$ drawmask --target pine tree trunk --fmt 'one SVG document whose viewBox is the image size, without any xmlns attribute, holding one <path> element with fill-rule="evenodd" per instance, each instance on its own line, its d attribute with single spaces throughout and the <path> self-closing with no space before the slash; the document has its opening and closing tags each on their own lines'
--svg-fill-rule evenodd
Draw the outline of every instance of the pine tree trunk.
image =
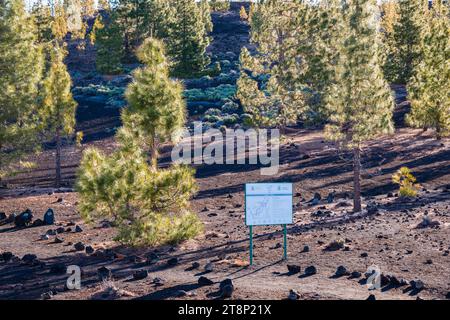
<svg viewBox="0 0 450 320">
<path fill-rule="evenodd" d="M 353 149 L 354 155 L 354 212 L 361 212 L 362 208 L 361 203 L 361 183 L 360 179 L 361 175 L 361 167 L 360 154 L 360 150 L 359 146 L 358 146 Z"/>
<path fill-rule="evenodd" d="M 55 187 L 58 188 L 61 186 L 61 136 L 59 127 L 56 131 L 56 176 Z"/>
</svg>

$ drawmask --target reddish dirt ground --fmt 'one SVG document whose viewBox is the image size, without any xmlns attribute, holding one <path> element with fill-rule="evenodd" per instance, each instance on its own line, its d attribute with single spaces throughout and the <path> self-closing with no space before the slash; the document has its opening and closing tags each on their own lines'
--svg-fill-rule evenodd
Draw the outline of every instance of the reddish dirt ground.
<svg viewBox="0 0 450 320">
<path fill-rule="evenodd" d="M 420 279 L 426 286 L 421 292 L 405 291 L 408 287 L 388 288 L 372 292 L 380 299 L 443 299 L 449 290 L 449 228 L 450 224 L 449 157 L 449 141 L 437 142 L 430 135 L 402 128 L 392 137 L 386 137 L 368 145 L 363 162 L 365 203 L 374 202 L 379 209 L 378 213 L 357 215 L 351 214 L 351 200 L 344 197 L 351 192 L 351 166 L 344 155 L 338 155 L 333 147 L 324 142 L 320 131 L 301 131 L 290 137 L 282 147 L 280 173 L 275 177 L 261 177 L 259 168 L 246 166 L 202 166 L 196 169 L 200 191 L 192 201 L 192 206 L 204 222 L 205 232 L 202 236 L 174 247 L 131 249 L 119 246 L 112 240 L 115 232 L 114 228 L 98 225 L 86 226 L 77 213 L 77 196 L 75 192 L 60 193 L 56 190 L 36 188 L 13 189 L 3 193 L 0 210 L 9 213 L 22 211 L 29 207 L 36 215 L 41 215 L 50 207 L 56 211 L 58 225 L 67 226 L 72 222 L 81 225 L 84 231 L 80 233 L 66 232 L 58 236 L 65 241 L 57 245 L 50 240 L 39 240 L 49 227 L 40 227 L 17 230 L 8 225 L 0 227 L 0 252 L 9 251 L 19 257 L 29 253 L 35 254 L 45 265 L 31 267 L 19 261 L 0 264 L 0 298 L 40 298 L 42 293 L 52 290 L 58 293 L 54 299 L 83 299 L 100 298 L 105 287 L 112 286 L 122 290 L 118 298 L 175 299 L 181 289 L 189 293 L 187 298 L 198 299 L 217 298 L 217 285 L 202 287 L 196 285 L 206 263 L 212 262 L 214 271 L 204 275 L 217 282 L 226 278 L 233 278 L 236 289 L 233 299 L 285 299 L 290 289 L 296 289 L 304 299 L 365 299 L 369 294 L 367 287 L 356 279 L 331 278 L 338 266 L 343 265 L 350 271 L 365 272 L 370 265 L 377 265 L 384 274 L 411 280 Z M 279 227 L 255 227 L 255 265 L 248 268 L 248 231 L 244 223 L 243 190 L 245 182 L 286 181 L 295 183 L 295 223 L 288 228 L 288 262 L 280 261 L 282 254 L 282 235 Z M 390 192 L 395 192 L 395 188 L 390 182 L 391 175 L 402 165 L 410 166 L 424 187 L 417 199 L 405 200 L 386 196 Z M 80 265 L 83 271 L 82 291 L 68 291 L 63 288 L 67 275 L 56 276 L 48 272 L 51 266 L 60 262 L 66 265 Z M 111 248 L 117 255 L 111 259 L 74 252 L 73 246 L 78 240 L 97 249 Z M 317 274 L 309 277 L 288 274 L 286 264 L 298 264 L 304 269 L 311 264 L 317 268 Z M 332 191 L 338 195 L 332 204 L 323 201 L 315 207 L 306 203 L 318 191 L 324 199 Z M 113 271 L 113 281 L 105 284 L 97 280 L 97 269 L 104 264 Z M 416 229 L 425 212 L 441 224 L 437 228 Z M 348 248 L 332 252 L 324 250 L 329 243 L 342 238 Z M 151 271 L 149 277 L 141 281 L 130 281 L 133 271 L 143 269 Z M 159 253 L 159 261 L 151 266 L 146 266 L 141 260 L 155 250 Z M 51 150 L 40 156 L 40 163 L 51 169 L 51 163 L 43 162 L 51 157 Z M 40 175 L 44 181 L 44 171 L 35 170 L 27 177 L 33 181 Z M 113 147 L 113 139 L 107 139 L 98 144 L 107 149 Z M 180 259 L 174 267 L 166 264 L 172 256 Z M 153 278 L 161 278 L 165 283 L 161 286 L 152 285 Z M 187 271 L 194 261 L 201 263 L 198 269 Z M 69 185 L 71 174 L 66 171 L 65 177 Z M 305 245 L 309 246 L 309 252 L 301 252 Z M 318 210 L 329 213 L 318 217 Z M 19 175 L 14 182 L 23 181 Z M 75 162 L 66 168 L 77 167 Z"/>
<path fill-rule="evenodd" d="M 65 147 L 63 155 L 63 189 L 53 190 L 55 149 L 49 148 L 33 159 L 39 166 L 7 180 L 8 189 L 0 189 L 0 212 L 19 213 L 28 208 L 40 219 L 48 208 L 54 208 L 57 225 L 17 229 L 11 224 L 0 225 L 0 253 L 10 252 L 17 257 L 7 262 L 0 260 L 0 299 L 40 299 L 51 291 L 54 299 L 219 299 L 219 281 L 232 278 L 235 288 L 232 299 L 286 299 L 291 289 L 296 290 L 301 299 L 365 299 L 372 293 L 379 299 L 445 299 L 450 289 L 450 140 L 433 140 L 432 133 L 404 128 L 403 118 L 409 104 L 400 98 L 395 116 L 397 129 L 393 136 L 380 138 L 366 145 L 362 161 L 364 205 L 371 203 L 377 210 L 355 215 L 351 213 L 352 169 L 349 154 L 337 152 L 334 146 L 325 142 L 321 130 L 293 129 L 284 141 L 280 153 L 281 166 L 277 176 L 261 176 L 259 166 L 241 165 L 197 166 L 198 193 L 192 200 L 192 210 L 198 213 L 204 224 L 204 234 L 178 245 L 153 248 L 126 248 L 113 241 L 116 230 L 106 222 L 87 226 L 81 219 L 77 209 L 78 194 L 72 190 L 83 149 L 96 147 L 108 152 L 114 149 L 113 129 L 120 125 L 117 115 L 107 114 L 78 124 L 88 140 L 81 148 Z M 281 261 L 283 239 L 280 227 L 255 227 L 255 264 L 249 267 L 249 235 L 244 219 L 244 184 L 250 182 L 293 182 L 295 189 L 294 224 L 288 227 L 288 261 Z M 361 278 L 333 277 L 337 267 L 343 265 L 350 272 L 358 271 L 364 274 L 370 266 L 377 266 L 383 274 L 406 280 L 421 280 L 424 284 L 424 290 L 411 290 L 408 285 L 397 287 L 387 284 L 381 290 L 369 291 Z M 391 183 L 391 176 L 402 166 L 408 166 L 423 187 L 416 199 L 403 200 L 396 197 L 397 187 Z M 81 290 L 66 290 L 65 285 L 68 277 L 63 270 L 70 265 L 80 266 L 82 270 Z M 54 235 L 48 240 L 40 240 L 45 231 L 63 226 L 66 231 L 58 235 L 63 243 L 54 243 Z M 97 271 L 102 265 L 112 270 L 112 280 L 104 282 L 98 279 Z M 74 251 L 74 244 L 80 241 L 95 248 L 95 254 Z M 440 225 L 433 228 L 416 228 L 425 215 Z M 148 270 L 149 277 L 134 282 L 133 273 L 137 270 Z M 229 36 L 215 33 L 216 43 L 236 43 Z M 332 241 L 342 241 L 344 247 L 335 251 L 324 250 Z M 20 259 L 27 254 L 36 254 L 38 261 L 30 265 Z M 288 273 L 287 264 L 298 264 L 302 271 L 296 275 Z M 212 285 L 200 286 L 197 279 L 203 275 L 214 281 Z M 324 200 L 313 206 L 308 201 L 318 192 Z M 151 266 L 145 263 L 146 257 L 154 252 L 158 257 Z M 309 266 L 315 266 L 317 274 L 305 277 L 304 270 Z M 166 147 L 161 157 L 162 164 L 167 164 L 170 148 Z M 336 195 L 332 203 L 325 201 L 330 192 Z M 237 6 L 229 19 L 239 19 Z M 62 273 L 55 272 L 55 265 L 63 267 Z M 79 225 L 84 231 L 76 233 L 74 225 Z M 210 263 L 213 271 L 205 272 L 205 266 Z M 175 265 L 168 262 L 175 256 L 178 260 Z M 226 28 L 228 21 L 226 17 L 220 28 Z M 199 262 L 199 268 L 190 268 L 194 262 Z M 398 93 L 404 88 L 394 87 Z"/>
</svg>

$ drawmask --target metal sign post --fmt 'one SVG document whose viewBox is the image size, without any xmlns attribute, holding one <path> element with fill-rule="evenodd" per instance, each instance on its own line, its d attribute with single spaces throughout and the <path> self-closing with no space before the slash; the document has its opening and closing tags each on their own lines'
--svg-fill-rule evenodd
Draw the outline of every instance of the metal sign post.
<svg viewBox="0 0 450 320">
<path fill-rule="evenodd" d="M 287 260 L 288 256 L 287 251 L 287 224 L 293 224 L 293 185 L 290 183 L 262 183 L 260 184 L 246 184 L 245 189 L 245 215 L 246 223 L 249 227 L 250 241 L 249 256 L 250 254 L 250 265 L 253 265 L 253 226 L 283 225 L 283 259 Z"/>
</svg>

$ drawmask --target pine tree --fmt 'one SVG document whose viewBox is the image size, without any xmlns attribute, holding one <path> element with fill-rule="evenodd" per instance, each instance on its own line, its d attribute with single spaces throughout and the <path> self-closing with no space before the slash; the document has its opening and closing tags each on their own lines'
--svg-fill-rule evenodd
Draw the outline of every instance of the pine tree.
<svg viewBox="0 0 450 320">
<path fill-rule="evenodd" d="M 423 50 L 422 59 L 416 67 L 415 73 L 408 86 L 408 91 L 412 109 L 410 114 L 407 117 L 407 122 L 414 127 L 425 128 L 432 128 L 436 130 L 437 139 L 450 134 L 450 96 L 449 92 L 450 84 L 450 20 L 448 17 L 448 10 L 443 2 L 440 0 L 434 2 L 432 11 L 428 20 L 428 26 L 424 33 Z"/>
<path fill-rule="evenodd" d="M 110 4 L 108 0 L 98 0 L 98 10 L 105 10 L 107 11 L 111 9 L 111 8 Z"/>
<path fill-rule="evenodd" d="M 94 15 L 96 11 L 95 4 L 95 0 L 81 0 L 82 15 L 84 16 L 88 16 L 89 17 Z"/>
<path fill-rule="evenodd" d="M 159 144 L 164 142 L 171 141 L 173 133 L 182 128 L 185 122 L 185 103 L 182 97 L 182 88 L 181 84 L 169 78 L 169 68 L 165 53 L 164 45 L 161 41 L 154 39 L 147 39 L 138 51 L 138 57 L 141 62 L 145 64 L 144 68 L 139 69 L 134 72 L 134 82 L 127 87 L 126 96 L 129 105 L 123 113 L 123 119 L 124 125 L 131 131 L 136 131 L 138 136 L 145 137 L 142 142 L 146 149 L 150 151 L 153 167 L 156 168 Z"/>
<path fill-rule="evenodd" d="M 398 5 L 397 1 L 392 0 L 382 3 L 381 8 L 382 18 L 381 22 L 382 34 L 382 43 L 385 61 L 383 67 L 386 79 L 390 82 L 395 82 L 397 79 L 397 68 L 395 58 L 397 52 L 397 48 L 394 39 L 394 28 L 397 23 L 399 18 L 398 11 Z"/>
<path fill-rule="evenodd" d="M 244 6 L 241 6 L 240 13 L 240 19 L 246 21 L 244 20 L 248 20 L 248 18 L 249 18 L 245 8 Z"/>
<path fill-rule="evenodd" d="M 201 0 L 200 3 L 200 8 L 203 19 L 203 23 L 204 21 L 206 31 L 208 34 L 212 32 L 213 30 L 213 25 L 211 15 L 211 8 L 208 0 Z"/>
<path fill-rule="evenodd" d="M 130 59 L 134 58 L 135 51 L 147 37 L 155 37 L 161 39 L 167 38 L 173 18 L 174 11 L 170 2 L 163 0 L 121 0 L 114 9 L 115 15 L 115 20 L 120 26 L 124 41 L 124 52 L 126 57 Z"/>
<path fill-rule="evenodd" d="M 46 119 L 47 129 L 49 133 L 56 142 L 56 177 L 55 184 L 58 189 L 61 185 L 61 156 L 62 138 L 68 136 L 74 132 L 75 122 L 76 103 L 73 98 L 71 92 L 71 79 L 63 60 L 66 54 L 64 49 L 56 43 L 50 55 L 50 67 L 43 84 L 44 97 L 43 102 Z"/>
<path fill-rule="evenodd" d="M 37 44 L 37 31 L 32 18 L 26 13 L 23 1 L 13 0 L 9 1 L 0 1 L 0 124 L 0 178 L 13 167 L 17 169 L 18 163 L 15 161 L 28 152 L 35 150 L 38 145 L 36 140 L 41 129 L 42 120 L 38 100 L 38 91 L 40 82 L 42 78 L 43 58 L 41 46 Z"/>
<path fill-rule="evenodd" d="M 164 0 L 153 0 L 149 1 L 147 0 L 143 9 L 143 17 L 142 30 L 139 41 L 140 45 L 146 38 L 151 37 L 156 38 L 162 40 L 167 38 L 170 32 L 169 28 L 173 20 L 174 13 L 169 2 Z"/>
<path fill-rule="evenodd" d="M 174 0 L 172 5 L 175 15 L 168 41 L 168 52 L 173 62 L 172 71 L 174 75 L 181 77 L 191 77 L 203 72 L 210 62 L 209 58 L 206 54 L 206 50 L 209 45 L 209 37 L 206 31 L 206 27 L 199 8 L 194 0 Z"/>
<path fill-rule="evenodd" d="M 297 85 L 305 88 L 305 98 L 307 107 L 302 118 L 304 122 L 313 124 L 325 122 L 328 118 L 327 109 L 324 102 L 324 95 L 330 85 L 334 83 L 335 79 L 335 72 L 334 68 L 338 58 L 336 38 L 341 27 L 341 23 L 339 17 L 339 0 L 328 0 L 326 1 L 321 1 L 319 5 L 308 5 L 304 6 L 297 16 L 295 22 L 297 37 L 297 57 L 303 61 L 302 66 L 298 73 Z"/>
<path fill-rule="evenodd" d="M 211 0 L 210 3 L 212 11 L 223 11 L 223 12 L 231 10 L 230 9 L 230 0 Z"/>
<path fill-rule="evenodd" d="M 124 53 L 122 33 L 121 34 L 121 29 L 116 20 L 115 14 L 112 14 L 109 18 L 105 19 L 100 15 L 98 15 L 94 24 L 94 37 L 96 45 L 96 66 L 98 71 L 104 74 L 117 74 L 122 72 L 122 61 Z M 92 37 L 90 41 L 93 41 Z"/>
<path fill-rule="evenodd" d="M 241 52 L 241 76 L 238 82 L 238 91 L 237 96 L 247 112 L 253 115 L 254 126 L 276 126 L 282 129 L 289 125 L 294 124 L 304 108 L 304 99 L 301 86 L 296 85 L 302 64 L 298 59 L 297 50 L 298 45 L 295 18 L 304 5 L 298 3 L 269 0 L 258 5 L 252 20 L 252 41 L 256 44 L 258 49 L 256 54 L 252 56 L 245 47 Z"/>
<path fill-rule="evenodd" d="M 330 115 L 329 123 L 326 127 L 326 136 L 329 140 L 338 142 L 341 146 L 353 150 L 354 172 L 354 212 L 361 212 L 361 148 L 364 142 L 380 134 L 393 131 L 392 116 L 394 105 L 392 94 L 382 72 L 381 64 L 377 14 L 377 5 L 376 0 L 353 0 L 347 1 L 341 12 L 341 17 L 343 24 L 337 38 L 339 58 L 338 62 L 335 66 L 336 70 L 336 82 L 329 89 L 326 96 L 327 107 Z"/>
<path fill-rule="evenodd" d="M 397 22 L 394 26 L 392 37 L 392 46 L 393 52 L 387 53 L 392 57 L 388 60 L 389 64 L 385 68 L 385 72 L 388 76 L 392 74 L 396 75 L 392 81 L 403 84 L 407 84 L 413 75 L 415 68 L 422 58 L 423 52 L 422 46 L 423 30 L 426 23 L 428 10 L 428 0 L 399 0 L 398 5 L 398 18 Z"/>
<path fill-rule="evenodd" d="M 58 40 L 61 44 L 65 38 L 68 32 L 67 17 L 67 15 L 63 5 L 58 3 L 57 3 L 53 5 L 54 16 L 52 26 L 52 31 L 54 38 Z"/>
<path fill-rule="evenodd" d="M 135 81 L 129 85 L 126 95 L 129 105 L 122 115 L 123 126 L 115 136 L 120 147 L 108 157 L 93 148 L 85 151 L 81 163 L 76 186 L 80 196 L 80 211 L 86 222 L 106 218 L 114 219 L 118 226 L 119 232 L 116 240 L 128 245 L 153 245 L 179 242 L 196 236 L 203 228 L 197 216 L 189 210 L 189 200 L 196 191 L 194 171 L 188 167 L 174 166 L 167 169 L 158 169 L 157 164 L 157 151 L 158 143 L 171 140 L 174 132 L 184 124 L 185 116 L 185 106 L 182 96 L 182 88 L 180 84 L 170 79 L 168 65 L 164 52 L 164 47 L 161 41 L 154 39 L 146 39 L 138 51 L 138 57 L 146 66 L 134 72 Z M 147 163 L 148 148 L 151 153 L 152 166 Z"/>
<path fill-rule="evenodd" d="M 51 13 L 51 9 L 49 5 L 44 5 L 42 0 L 40 0 L 35 2 L 32 8 L 31 12 L 34 18 L 37 29 L 38 39 L 40 43 L 50 42 L 53 38 L 52 27 L 53 19 Z"/>
</svg>

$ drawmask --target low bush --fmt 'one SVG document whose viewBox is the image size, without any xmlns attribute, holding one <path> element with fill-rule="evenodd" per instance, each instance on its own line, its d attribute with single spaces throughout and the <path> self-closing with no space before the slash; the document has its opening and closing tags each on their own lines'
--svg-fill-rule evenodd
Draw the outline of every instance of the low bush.
<svg viewBox="0 0 450 320">
<path fill-rule="evenodd" d="M 112 220 L 119 230 L 116 240 L 124 244 L 137 246 L 144 245 L 156 245 L 166 243 L 176 243 L 195 236 L 201 231 L 202 225 L 197 216 L 189 211 L 189 200 L 196 191 L 196 187 L 193 169 L 183 166 L 176 166 L 162 170 L 153 170 L 147 163 L 145 154 L 123 131 L 119 133 L 121 147 L 109 157 L 94 149 L 88 149 L 84 154 L 80 167 L 76 188 L 80 195 L 79 209 L 82 216 L 87 222 L 99 221 L 106 218 Z"/>
<path fill-rule="evenodd" d="M 420 185 L 416 183 L 416 178 L 412 174 L 409 168 L 405 167 L 401 167 L 393 176 L 392 179 L 393 183 L 400 185 L 399 193 L 401 197 L 415 197 L 417 196 Z"/>
</svg>

